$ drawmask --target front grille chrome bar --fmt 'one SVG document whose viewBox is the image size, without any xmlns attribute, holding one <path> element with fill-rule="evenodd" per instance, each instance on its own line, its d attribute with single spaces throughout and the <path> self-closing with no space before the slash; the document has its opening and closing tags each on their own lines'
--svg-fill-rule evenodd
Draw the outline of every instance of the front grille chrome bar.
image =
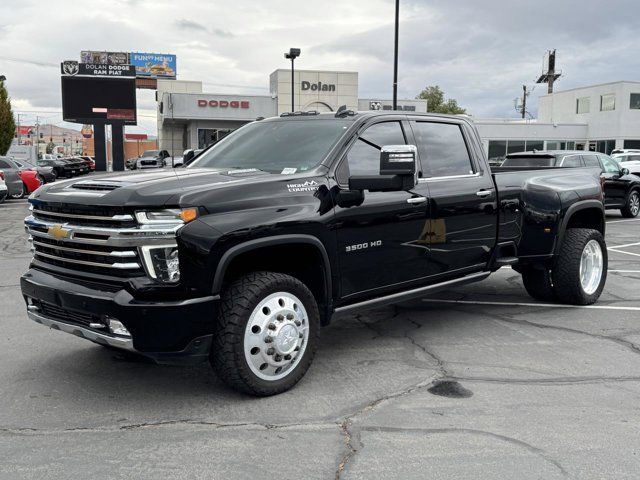
<svg viewBox="0 0 640 480">
<path fill-rule="evenodd" d="M 128 214 L 108 216 L 84 215 L 73 214 L 56 212 L 50 212 L 45 210 L 35 209 L 34 208 L 33 213 L 36 216 L 43 216 L 58 217 L 74 219 L 94 220 L 107 221 L 133 221 L 134 219 L 133 215 Z"/>
<path fill-rule="evenodd" d="M 104 256 L 111 257 L 136 257 L 137 255 L 136 250 L 124 251 L 101 251 L 80 249 L 55 245 L 32 240 L 33 245 L 51 249 L 83 254 Z"/>
<path fill-rule="evenodd" d="M 175 238 L 177 230 L 183 226 L 174 224 L 168 225 L 141 225 L 137 227 L 114 228 L 108 227 L 96 227 L 77 225 L 68 222 L 58 223 L 38 219 L 31 215 L 25 219 L 25 225 L 29 234 L 43 238 L 53 238 L 47 232 L 51 227 L 60 226 L 73 232 L 70 238 L 63 238 L 59 241 L 68 241 L 76 243 L 120 247 L 132 247 L 144 245 L 153 245 L 159 243 L 166 243 L 168 239 Z"/>
<path fill-rule="evenodd" d="M 107 263 L 94 262 L 63 257 L 49 254 L 38 251 L 33 252 L 37 258 L 39 256 L 61 262 L 73 263 L 75 264 L 96 267 L 109 268 L 123 270 L 140 269 L 141 265 L 135 262 L 121 263 L 115 263 L 111 264 Z"/>
</svg>

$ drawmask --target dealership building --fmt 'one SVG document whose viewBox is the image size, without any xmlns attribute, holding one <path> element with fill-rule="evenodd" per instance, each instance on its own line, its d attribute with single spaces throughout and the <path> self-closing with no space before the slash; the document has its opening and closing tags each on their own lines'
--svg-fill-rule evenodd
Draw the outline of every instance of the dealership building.
<svg viewBox="0 0 640 480">
<path fill-rule="evenodd" d="M 273 72 L 269 78 L 270 95 L 244 95 L 204 93 L 201 82 L 166 80 L 158 80 L 157 88 L 159 148 L 168 150 L 178 156 L 185 148 L 202 148 L 241 126 L 260 117 L 267 118 L 291 111 L 291 70 L 280 69 Z M 392 110 L 392 101 L 387 99 L 358 99 L 358 72 L 296 70 L 294 80 L 294 110 L 299 111 L 315 110 L 321 112 L 335 111 L 343 105 L 352 110 Z M 427 100 L 398 100 L 398 110 L 427 112 Z"/>
<path fill-rule="evenodd" d="M 640 148 L 640 82 L 621 81 L 556 92 L 540 97 L 537 120 L 473 118 L 479 130 L 485 151 L 490 160 L 497 163 L 508 153 L 534 149 L 578 149 L 609 153 L 615 148 Z M 260 117 L 266 118 L 291 111 L 291 70 L 280 69 L 273 72 L 269 78 L 270 95 L 245 95 L 204 93 L 201 82 L 169 80 L 158 80 L 157 89 L 159 147 L 179 155 L 186 148 L 201 148 L 220 139 L 237 128 Z M 358 98 L 358 72 L 297 70 L 294 79 L 294 110 L 299 111 L 316 110 L 322 112 L 336 111 L 342 105 L 353 110 L 392 110 L 392 103 L 390 99 Z M 427 112 L 427 100 L 398 100 L 398 110 L 421 112 Z"/>
</svg>

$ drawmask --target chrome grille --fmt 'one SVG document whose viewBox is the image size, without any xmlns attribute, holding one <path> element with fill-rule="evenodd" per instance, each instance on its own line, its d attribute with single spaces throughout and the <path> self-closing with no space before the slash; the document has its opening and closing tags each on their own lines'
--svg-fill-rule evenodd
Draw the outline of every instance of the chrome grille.
<svg viewBox="0 0 640 480">
<path fill-rule="evenodd" d="M 52 205 L 39 203 L 35 205 L 30 216 L 25 219 L 25 225 L 31 242 L 35 260 L 42 263 L 77 271 L 82 274 L 97 274 L 116 277 L 132 277 L 146 275 L 139 247 L 146 245 L 175 243 L 175 234 L 180 225 L 141 225 L 136 221 L 134 211 L 108 207 L 102 209 L 94 207 Z"/>
</svg>

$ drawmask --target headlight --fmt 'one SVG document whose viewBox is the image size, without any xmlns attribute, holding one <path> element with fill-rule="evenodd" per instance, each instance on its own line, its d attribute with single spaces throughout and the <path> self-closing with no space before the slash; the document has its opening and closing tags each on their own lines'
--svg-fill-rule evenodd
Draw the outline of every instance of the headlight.
<svg viewBox="0 0 640 480">
<path fill-rule="evenodd" d="M 186 208 L 182 209 L 169 209 L 153 211 L 139 211 L 135 213 L 137 221 L 141 224 L 176 224 L 187 223 L 197 218 L 198 214 L 197 208 Z"/>
<path fill-rule="evenodd" d="M 148 273 L 151 278 L 167 283 L 177 283 L 180 279 L 180 274 L 178 252 L 178 248 L 175 244 L 173 245 L 145 246 L 141 247 L 143 259 Z"/>
</svg>

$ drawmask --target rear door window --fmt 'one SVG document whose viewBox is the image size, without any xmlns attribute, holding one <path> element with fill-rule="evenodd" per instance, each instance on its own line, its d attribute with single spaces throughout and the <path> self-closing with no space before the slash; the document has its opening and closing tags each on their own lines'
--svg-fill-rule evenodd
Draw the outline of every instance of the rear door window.
<svg viewBox="0 0 640 480">
<path fill-rule="evenodd" d="M 568 168 L 583 167 L 582 158 L 580 155 L 570 155 L 568 156 L 564 156 L 560 163 L 561 168 L 562 167 Z"/>
<path fill-rule="evenodd" d="M 595 167 L 602 168 L 600 164 L 600 162 L 597 156 L 595 155 L 582 155 L 586 167 Z"/>
<path fill-rule="evenodd" d="M 413 129 L 417 146 L 423 167 L 426 173 L 426 177 L 435 177 L 458 176 L 474 174 L 474 170 L 466 143 L 460 125 L 456 124 L 431 122 L 414 122 Z"/>
</svg>

